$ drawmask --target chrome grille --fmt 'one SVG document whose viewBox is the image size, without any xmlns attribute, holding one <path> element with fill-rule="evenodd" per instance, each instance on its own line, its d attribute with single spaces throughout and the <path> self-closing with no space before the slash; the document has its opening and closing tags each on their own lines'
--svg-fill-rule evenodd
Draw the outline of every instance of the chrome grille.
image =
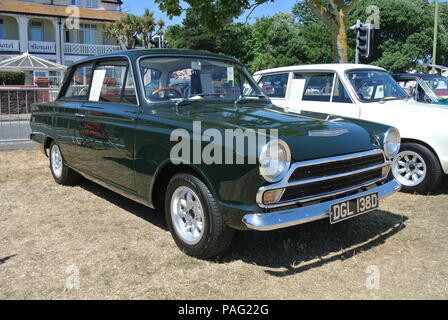
<svg viewBox="0 0 448 320">
<path fill-rule="evenodd" d="M 387 178 L 390 168 L 390 162 L 387 161 L 382 150 L 378 149 L 365 152 L 334 157 L 300 162 L 293 165 L 284 180 L 278 183 L 260 188 L 257 197 L 257 202 L 259 206 L 268 209 L 282 206 L 298 204 L 301 205 L 308 202 L 348 193 L 352 193 L 382 181 Z M 279 202 L 274 204 L 264 204 L 262 201 L 264 192 L 276 189 L 284 189 L 284 192 Z"/>
</svg>

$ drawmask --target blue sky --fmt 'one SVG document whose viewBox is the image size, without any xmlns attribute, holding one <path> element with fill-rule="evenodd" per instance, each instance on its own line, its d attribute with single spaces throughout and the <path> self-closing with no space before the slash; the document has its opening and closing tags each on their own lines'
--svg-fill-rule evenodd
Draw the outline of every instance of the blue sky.
<svg viewBox="0 0 448 320">
<path fill-rule="evenodd" d="M 171 24 L 181 23 L 183 17 L 175 17 L 173 20 L 169 20 L 166 15 L 159 10 L 158 5 L 155 4 L 153 0 L 123 0 L 123 10 L 130 13 L 138 15 L 142 14 L 145 8 L 149 8 L 151 10 L 155 12 L 155 18 L 161 18 L 165 21 L 166 25 L 173 25 Z M 273 3 L 267 3 L 260 6 L 252 13 L 250 21 L 254 21 L 256 17 L 271 16 L 279 12 L 290 12 L 293 6 L 297 0 L 278 0 Z"/>
</svg>

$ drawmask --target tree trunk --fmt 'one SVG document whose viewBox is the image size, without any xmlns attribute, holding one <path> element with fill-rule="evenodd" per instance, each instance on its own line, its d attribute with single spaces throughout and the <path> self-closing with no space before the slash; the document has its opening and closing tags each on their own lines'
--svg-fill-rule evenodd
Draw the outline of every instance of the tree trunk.
<svg viewBox="0 0 448 320">
<path fill-rule="evenodd" d="M 335 60 L 339 63 L 349 63 L 348 52 L 347 26 L 348 24 L 348 16 L 343 10 L 339 10 L 337 21 L 337 26 L 333 28 L 332 33 L 333 51 L 334 49 Z"/>
</svg>

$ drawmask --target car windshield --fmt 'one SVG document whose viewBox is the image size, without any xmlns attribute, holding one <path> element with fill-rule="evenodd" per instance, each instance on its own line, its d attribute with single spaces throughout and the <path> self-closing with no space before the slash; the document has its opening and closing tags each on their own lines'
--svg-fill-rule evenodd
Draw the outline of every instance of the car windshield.
<svg viewBox="0 0 448 320">
<path fill-rule="evenodd" d="M 409 97 L 407 93 L 401 88 L 391 75 L 384 71 L 378 70 L 358 70 L 354 71 L 348 72 L 348 78 L 356 93 L 359 99 L 364 102 L 372 102 L 390 100 L 401 100 Z"/>
<path fill-rule="evenodd" d="M 439 100 L 447 100 L 448 98 L 448 78 L 440 77 L 436 77 L 432 78 L 433 77 L 429 78 L 423 79 L 430 89 L 432 90 Z"/>
<path fill-rule="evenodd" d="M 201 100 L 203 99 L 214 100 L 258 99 L 261 97 L 265 97 L 250 75 L 247 74 L 239 64 L 230 62 L 224 60 L 200 58 L 174 57 L 152 58 L 145 58 L 140 61 L 140 70 L 143 82 L 145 94 L 148 100 L 152 102 L 169 101 L 181 101 L 186 99 L 193 100 Z"/>
</svg>

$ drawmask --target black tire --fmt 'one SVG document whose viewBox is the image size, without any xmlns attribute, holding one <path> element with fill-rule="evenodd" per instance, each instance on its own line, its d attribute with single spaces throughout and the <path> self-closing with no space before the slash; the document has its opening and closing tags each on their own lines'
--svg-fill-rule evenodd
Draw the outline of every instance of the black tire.
<svg viewBox="0 0 448 320">
<path fill-rule="evenodd" d="M 57 184 L 71 186 L 75 184 L 80 180 L 81 176 L 76 172 L 70 168 L 66 166 L 63 157 L 62 153 L 61 153 L 58 145 L 53 141 L 50 146 L 49 151 L 50 170 L 54 179 Z M 60 157 L 62 158 L 61 164 L 62 168 L 60 173 L 56 172 L 53 165 L 53 159 L 52 154 L 56 149 L 59 150 Z"/>
<path fill-rule="evenodd" d="M 403 143 L 401 146 L 399 155 L 395 159 L 392 168 L 391 175 L 401 183 L 403 192 L 421 194 L 425 195 L 431 193 L 440 183 L 443 177 L 443 172 L 439 161 L 436 155 L 430 150 L 426 147 L 420 144 L 414 143 Z M 399 178 L 397 171 L 398 167 L 397 165 L 397 161 L 400 160 L 400 156 L 404 152 L 412 152 L 418 154 L 423 160 L 426 167 L 426 174 L 420 183 L 414 186 L 406 186 Z"/>
<path fill-rule="evenodd" d="M 168 185 L 165 197 L 165 214 L 167 223 L 172 236 L 180 249 L 187 254 L 194 257 L 202 259 L 208 259 L 217 256 L 227 249 L 232 241 L 234 230 L 227 226 L 219 209 L 216 201 L 209 189 L 202 181 L 193 175 L 185 173 L 179 173 L 172 178 Z M 181 187 L 185 187 L 189 188 L 197 194 L 202 206 L 204 219 L 202 234 L 198 243 L 194 244 L 187 243 L 177 232 L 173 220 L 171 212 L 171 201 L 175 191 Z"/>
</svg>

